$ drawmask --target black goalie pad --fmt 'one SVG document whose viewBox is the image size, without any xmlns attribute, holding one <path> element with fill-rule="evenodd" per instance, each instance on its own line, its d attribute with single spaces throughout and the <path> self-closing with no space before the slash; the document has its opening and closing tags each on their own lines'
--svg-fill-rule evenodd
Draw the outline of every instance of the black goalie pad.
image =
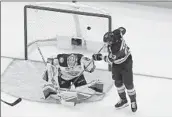
<svg viewBox="0 0 172 117">
<path fill-rule="evenodd" d="M 54 95 L 58 93 L 57 92 L 53 85 L 45 85 L 44 88 L 43 93 L 46 100 L 50 95 Z"/>
<path fill-rule="evenodd" d="M 91 86 L 88 87 L 96 91 L 97 92 L 103 93 L 103 88 L 104 86 L 102 82 L 98 82 L 96 83 Z"/>
</svg>

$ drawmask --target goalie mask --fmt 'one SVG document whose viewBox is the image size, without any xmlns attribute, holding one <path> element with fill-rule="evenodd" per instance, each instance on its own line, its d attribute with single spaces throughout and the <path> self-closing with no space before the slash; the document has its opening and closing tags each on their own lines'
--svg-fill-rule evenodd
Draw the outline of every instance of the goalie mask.
<svg viewBox="0 0 172 117">
<path fill-rule="evenodd" d="M 69 67 L 73 67 L 77 65 L 77 57 L 73 54 L 71 54 L 67 59 L 68 68 Z"/>
</svg>

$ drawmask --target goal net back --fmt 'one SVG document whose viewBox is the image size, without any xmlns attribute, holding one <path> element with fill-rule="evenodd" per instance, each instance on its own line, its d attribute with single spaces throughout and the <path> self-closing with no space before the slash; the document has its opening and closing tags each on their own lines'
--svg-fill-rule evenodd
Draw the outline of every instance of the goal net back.
<svg viewBox="0 0 172 117">
<path fill-rule="evenodd" d="M 64 52 L 76 52 L 88 55 L 98 52 L 103 45 L 103 36 L 106 32 L 111 30 L 111 16 L 106 13 L 105 11 L 94 8 L 89 6 L 83 5 L 78 5 L 78 3 L 70 3 L 72 4 L 66 3 L 44 3 L 46 4 L 26 5 L 25 8 L 25 59 L 42 60 L 37 50 L 37 45 L 40 47 L 45 58 L 46 58 L 52 55 Z M 107 52 L 107 48 L 103 48 L 102 52 Z"/>
</svg>

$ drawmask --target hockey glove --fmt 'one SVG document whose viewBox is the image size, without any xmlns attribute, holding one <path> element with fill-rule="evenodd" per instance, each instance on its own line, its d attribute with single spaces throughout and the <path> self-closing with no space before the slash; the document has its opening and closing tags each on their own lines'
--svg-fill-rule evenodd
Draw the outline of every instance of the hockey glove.
<svg viewBox="0 0 172 117">
<path fill-rule="evenodd" d="M 97 61 L 101 61 L 103 57 L 102 54 L 98 53 L 100 54 L 93 54 L 92 56 L 93 60 Z"/>
<path fill-rule="evenodd" d="M 104 61 L 109 63 L 109 64 L 113 63 L 116 58 L 116 56 L 111 54 L 111 52 L 108 56 L 104 56 Z"/>
<path fill-rule="evenodd" d="M 84 66 L 85 71 L 92 73 L 95 69 L 96 67 L 94 61 L 87 57 L 83 57 L 82 62 L 83 60 Z"/>
</svg>

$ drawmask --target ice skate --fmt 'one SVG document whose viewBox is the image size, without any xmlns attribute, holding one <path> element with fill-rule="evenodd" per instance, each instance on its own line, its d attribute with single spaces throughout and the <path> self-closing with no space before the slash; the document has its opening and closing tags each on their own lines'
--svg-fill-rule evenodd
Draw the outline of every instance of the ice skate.
<svg viewBox="0 0 172 117">
<path fill-rule="evenodd" d="M 137 110 L 137 103 L 135 102 L 131 102 L 131 108 L 132 112 L 136 112 Z"/>
<path fill-rule="evenodd" d="M 128 102 L 127 99 L 121 99 L 115 106 L 116 109 L 121 109 L 128 106 Z"/>
</svg>

